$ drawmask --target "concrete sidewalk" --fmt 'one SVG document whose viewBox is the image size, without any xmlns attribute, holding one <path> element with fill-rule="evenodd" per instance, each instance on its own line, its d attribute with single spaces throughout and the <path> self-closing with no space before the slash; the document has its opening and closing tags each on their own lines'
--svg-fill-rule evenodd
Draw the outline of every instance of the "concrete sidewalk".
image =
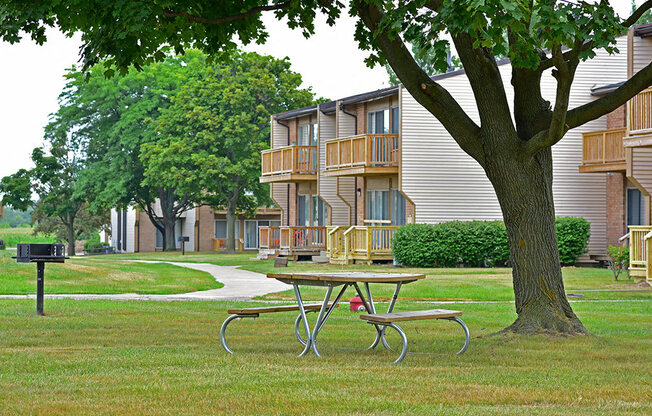
<svg viewBox="0 0 652 416">
<path fill-rule="evenodd" d="M 221 266 L 204 263 L 185 263 L 154 261 L 143 261 L 137 260 L 138 262 L 153 263 L 166 263 L 178 266 L 206 272 L 210 274 L 219 282 L 225 285 L 222 288 L 181 294 L 167 295 L 125 294 L 67 294 L 45 295 L 45 299 L 67 299 L 90 300 L 96 299 L 117 300 L 142 300 L 165 301 L 183 300 L 204 301 L 249 301 L 254 297 L 289 289 L 289 286 L 274 279 L 269 279 L 263 274 L 253 272 L 240 269 L 236 266 Z M 0 295 L 0 299 L 34 299 L 36 295 Z"/>
</svg>

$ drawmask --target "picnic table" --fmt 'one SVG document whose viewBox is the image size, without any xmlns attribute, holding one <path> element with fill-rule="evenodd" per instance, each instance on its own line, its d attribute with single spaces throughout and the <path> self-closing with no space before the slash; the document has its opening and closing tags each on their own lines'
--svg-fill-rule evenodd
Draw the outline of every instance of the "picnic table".
<svg viewBox="0 0 652 416">
<path fill-rule="evenodd" d="M 304 356 L 312 349 L 317 356 L 321 356 L 318 350 L 316 341 L 317 336 L 346 290 L 350 286 L 354 287 L 368 314 L 376 314 L 375 306 L 369 283 L 395 284 L 395 289 L 388 308 L 387 313 L 391 313 L 396 303 L 402 285 L 407 284 L 426 277 L 422 274 L 386 273 L 342 272 L 334 273 L 268 273 L 267 278 L 273 278 L 293 286 L 301 319 L 303 323 L 306 336 L 304 349 L 299 356 Z M 300 290 L 301 286 L 325 286 L 327 290 L 315 324 L 311 330 L 306 316 L 306 312 Z M 385 326 L 376 323 L 372 323 L 376 330 L 376 337 L 369 349 L 374 349 L 380 341 L 386 349 L 391 349 L 385 338 Z M 334 300 L 330 302 L 334 288 L 342 286 Z M 295 330 L 297 338 L 301 339 L 298 329 L 299 319 L 297 319 Z M 359 285 L 363 284 L 366 294 L 366 298 Z"/>
</svg>

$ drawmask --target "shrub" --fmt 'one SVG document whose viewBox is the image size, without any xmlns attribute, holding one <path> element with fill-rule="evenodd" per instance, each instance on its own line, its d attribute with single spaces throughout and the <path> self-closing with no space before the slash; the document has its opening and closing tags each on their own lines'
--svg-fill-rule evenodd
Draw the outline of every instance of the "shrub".
<svg viewBox="0 0 652 416">
<path fill-rule="evenodd" d="M 586 219 L 578 217 L 556 217 L 556 227 L 560 259 L 563 264 L 573 264 L 579 256 L 586 252 L 590 235 L 590 224 Z"/>
<path fill-rule="evenodd" d="M 496 221 L 491 222 L 475 221 L 466 222 L 455 221 L 432 225 L 420 224 L 403 226 L 395 232 L 392 243 L 393 252 L 394 256 L 399 263 L 410 266 L 425 267 L 454 267 L 462 263 L 469 267 L 476 267 L 502 265 L 506 263 L 509 257 L 509 250 L 506 231 L 503 223 Z"/>
<path fill-rule="evenodd" d="M 89 240 L 84 243 L 84 250 L 87 252 L 97 252 L 101 250 L 103 248 L 110 245 L 107 243 L 105 243 L 98 240 Z"/>
</svg>

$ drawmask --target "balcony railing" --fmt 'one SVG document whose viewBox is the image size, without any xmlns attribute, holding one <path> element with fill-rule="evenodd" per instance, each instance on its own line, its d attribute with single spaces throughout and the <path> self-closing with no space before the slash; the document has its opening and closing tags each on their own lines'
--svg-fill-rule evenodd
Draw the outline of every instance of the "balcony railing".
<svg viewBox="0 0 652 416">
<path fill-rule="evenodd" d="M 317 146 L 287 146 L 268 150 L 261 152 L 262 166 L 262 173 L 261 182 L 293 182 L 299 180 L 316 180 L 318 165 Z"/>
<path fill-rule="evenodd" d="M 326 249 L 326 227 L 314 226 L 312 227 L 302 226 L 293 227 L 284 226 L 280 227 L 259 227 L 259 245 L 260 249 L 272 250 L 276 249 L 285 254 L 295 254 L 299 252 L 314 252 Z"/>
<path fill-rule="evenodd" d="M 332 263 L 344 264 L 348 264 L 358 260 L 370 263 L 376 260 L 393 260 L 391 242 L 392 238 L 398 226 L 359 226 L 341 227 L 329 227 L 328 234 L 328 254 Z"/>
<path fill-rule="evenodd" d="M 628 122 L 629 134 L 631 135 L 652 133 L 652 88 L 648 88 L 638 94 L 629 101 L 628 106 Z"/>
<path fill-rule="evenodd" d="M 227 251 L 227 245 L 228 239 L 226 238 L 213 238 L 213 251 Z M 240 239 L 235 239 L 235 251 L 244 251 L 244 241 L 241 237 Z"/>
<path fill-rule="evenodd" d="M 626 128 L 583 133 L 583 141 L 582 164 L 579 171 L 588 172 L 597 172 L 625 170 L 625 149 L 623 143 L 623 139 L 626 134 Z"/>
<path fill-rule="evenodd" d="M 326 164 L 325 168 L 327 176 L 362 176 L 372 174 L 389 174 L 398 172 L 400 148 L 399 136 L 395 134 L 363 134 L 355 136 L 327 140 L 326 145 Z"/>
<path fill-rule="evenodd" d="M 652 280 L 652 226 L 629 226 L 630 233 L 629 234 L 630 256 L 629 275 L 636 277 L 644 277 L 648 281 Z"/>
</svg>

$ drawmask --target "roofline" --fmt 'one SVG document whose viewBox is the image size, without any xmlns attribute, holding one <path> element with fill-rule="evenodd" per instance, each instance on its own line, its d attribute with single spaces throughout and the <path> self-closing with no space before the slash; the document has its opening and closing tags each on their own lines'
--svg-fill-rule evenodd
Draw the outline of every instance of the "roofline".
<svg viewBox="0 0 652 416">
<path fill-rule="evenodd" d="M 638 36 L 642 38 L 648 37 L 652 36 L 652 23 L 648 23 L 640 26 L 635 27 L 633 31 L 635 36 Z"/>
<path fill-rule="evenodd" d="M 625 83 L 625 81 L 621 81 L 621 82 L 609 84 L 607 85 L 594 85 L 591 89 L 591 95 L 594 96 L 602 96 L 610 93 L 614 91 L 619 87 Z"/>
</svg>

